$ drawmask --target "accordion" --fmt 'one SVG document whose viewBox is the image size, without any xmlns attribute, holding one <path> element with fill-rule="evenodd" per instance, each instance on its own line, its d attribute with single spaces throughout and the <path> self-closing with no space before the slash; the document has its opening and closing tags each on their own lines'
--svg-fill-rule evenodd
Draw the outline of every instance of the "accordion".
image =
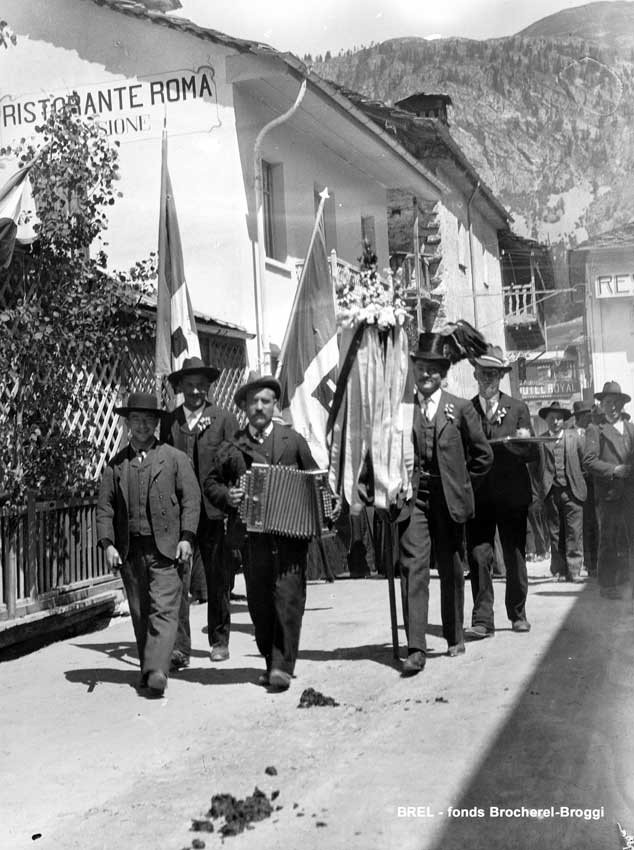
<svg viewBox="0 0 634 850">
<path fill-rule="evenodd" d="M 334 502 L 328 483 L 328 473 L 322 470 L 306 471 L 288 467 L 254 463 L 240 479 L 240 487 L 246 492 L 239 509 L 239 514 L 248 532 L 270 533 L 300 539 L 308 539 L 322 536 L 332 523 Z"/>
</svg>

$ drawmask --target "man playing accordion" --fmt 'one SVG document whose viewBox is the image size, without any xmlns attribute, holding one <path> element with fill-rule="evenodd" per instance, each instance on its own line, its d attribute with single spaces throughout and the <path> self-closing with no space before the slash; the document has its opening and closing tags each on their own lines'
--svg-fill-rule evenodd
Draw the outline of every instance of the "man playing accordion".
<svg viewBox="0 0 634 850">
<path fill-rule="evenodd" d="M 248 533 L 247 538 L 247 560 L 244 568 L 249 612 L 254 625 L 257 647 L 266 660 L 266 673 L 260 677 L 260 683 L 279 690 L 286 690 L 290 685 L 298 652 L 300 633 L 306 598 L 306 571 L 308 540 L 268 533 Z M 235 393 L 234 402 L 246 412 L 248 425 L 236 433 L 234 438 L 220 447 L 216 466 L 209 474 L 204 484 L 204 491 L 211 503 L 227 512 L 232 523 L 245 494 L 239 480 L 253 464 L 277 465 L 304 470 L 315 470 L 317 465 L 304 438 L 290 427 L 273 421 L 276 403 L 280 395 L 280 385 L 273 377 L 251 374 L 247 382 Z"/>
</svg>

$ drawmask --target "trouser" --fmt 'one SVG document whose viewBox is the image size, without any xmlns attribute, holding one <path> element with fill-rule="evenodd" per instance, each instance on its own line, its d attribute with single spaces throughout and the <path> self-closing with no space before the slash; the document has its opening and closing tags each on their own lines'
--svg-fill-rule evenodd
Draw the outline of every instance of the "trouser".
<svg viewBox="0 0 634 850">
<path fill-rule="evenodd" d="M 601 588 L 612 588 L 624 583 L 631 577 L 632 562 L 634 555 L 634 532 L 632 528 L 632 518 L 634 514 L 634 505 L 625 501 L 599 501 L 598 506 L 599 532 L 598 565 L 598 581 Z"/>
<path fill-rule="evenodd" d="M 141 670 L 144 676 L 153 670 L 168 673 L 178 625 L 179 606 L 182 593 L 184 567 L 165 557 L 158 551 L 152 537 L 133 537 L 130 541 L 129 553 L 120 573 L 125 587 L 136 640 Z"/>
<path fill-rule="evenodd" d="M 254 625 L 256 642 L 259 652 L 265 657 L 267 670 L 278 669 L 292 675 L 298 654 L 300 634 L 306 598 L 306 570 L 307 544 L 303 541 L 298 541 L 262 534 L 250 534 L 248 542 L 248 558 L 244 568 L 249 612 Z"/>
<path fill-rule="evenodd" d="M 588 491 L 586 501 L 583 508 L 583 547 L 584 563 L 589 575 L 596 575 L 597 571 L 598 544 L 599 534 L 597 514 L 594 493 L 594 486 L 591 476 L 586 480 Z"/>
<path fill-rule="evenodd" d="M 430 570 L 433 545 L 434 557 L 440 580 L 441 604 L 441 618 L 444 637 L 450 646 L 463 642 L 464 574 L 464 525 L 456 523 L 451 519 L 439 485 L 433 495 L 419 493 L 410 517 L 399 525 L 399 563 L 403 612 L 409 651 L 426 650 L 426 634 L 428 623 Z"/>
<path fill-rule="evenodd" d="M 568 488 L 552 485 L 545 502 L 546 515 L 549 534 L 551 561 L 550 570 L 552 574 L 570 578 L 578 577 L 580 573 L 583 563 L 582 540 L 583 536 L 583 503 L 575 499 Z"/>
<path fill-rule="evenodd" d="M 473 600 L 472 625 L 482 625 L 489 629 L 494 629 L 494 595 L 492 575 L 494 538 L 497 527 L 502 547 L 506 572 L 505 602 L 507 615 L 511 622 L 526 619 L 525 606 L 528 589 L 528 582 L 525 557 L 527 519 L 527 507 L 505 510 L 493 505 L 476 506 L 476 516 L 467 523 L 467 544 Z"/>
<path fill-rule="evenodd" d="M 207 588 L 207 624 L 209 645 L 220 643 L 228 646 L 230 625 L 229 602 L 232 568 L 230 559 L 225 557 L 224 546 L 224 520 L 210 520 L 204 515 L 200 520 L 193 555 L 193 562 L 202 562 Z M 191 571 L 188 569 L 184 584 L 179 610 L 178 630 L 174 649 L 189 658 L 191 651 L 190 604 L 189 592 Z"/>
<path fill-rule="evenodd" d="M 534 499 L 528 509 L 527 528 L 526 550 L 529 554 L 539 558 L 546 557 L 548 550 L 547 535 L 545 529 L 543 504 L 540 500 Z"/>
</svg>

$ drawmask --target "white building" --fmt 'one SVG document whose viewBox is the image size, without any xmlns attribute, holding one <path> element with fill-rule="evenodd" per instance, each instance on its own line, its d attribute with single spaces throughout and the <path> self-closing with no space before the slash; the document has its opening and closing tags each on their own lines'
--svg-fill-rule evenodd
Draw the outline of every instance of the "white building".
<svg viewBox="0 0 634 850">
<path fill-rule="evenodd" d="M 256 336 L 249 344 L 250 364 L 265 360 L 272 346 L 281 345 L 297 282 L 297 264 L 303 260 L 314 221 L 317 195 L 326 185 L 331 195 L 325 213 L 327 248 L 352 265 L 361 255 L 363 232 L 372 230 L 380 268 L 388 266 L 387 189 L 404 185 L 422 200 L 435 201 L 443 187 L 424 165 L 334 87 L 309 72 L 298 59 L 265 46 L 224 35 L 124 0 L 4 0 L 1 13 L 17 36 L 17 45 L 0 53 L 0 147 L 31 134 L 40 117 L 58 101 L 76 93 L 83 115 L 96 115 L 120 146 L 121 189 L 123 196 L 109 214 L 108 253 L 113 268 L 126 268 L 157 249 L 162 129 L 165 120 L 169 138 L 169 164 L 182 237 L 185 269 L 194 309 L 229 329 L 236 326 Z M 261 231 L 265 237 L 258 241 L 255 173 L 261 158 L 263 182 Z M 292 108 L 305 81 L 307 90 L 293 114 L 275 127 L 269 124 Z M 0 181 L 9 176 L 12 162 L 0 159 Z M 256 292 L 261 292 L 261 316 L 256 309 Z"/>
</svg>

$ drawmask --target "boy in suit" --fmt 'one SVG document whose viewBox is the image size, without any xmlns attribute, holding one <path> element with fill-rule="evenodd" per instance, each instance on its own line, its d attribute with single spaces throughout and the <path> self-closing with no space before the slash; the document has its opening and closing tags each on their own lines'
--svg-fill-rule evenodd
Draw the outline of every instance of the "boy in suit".
<svg viewBox="0 0 634 850">
<path fill-rule="evenodd" d="M 158 408 L 156 396 L 145 393 L 131 393 L 126 406 L 114 410 L 127 419 L 131 435 L 129 444 L 115 455 L 108 463 L 101 482 L 96 513 L 98 542 L 104 551 L 108 569 L 121 572 L 128 599 L 142 673 L 141 687 L 148 687 L 158 696 L 166 689 L 171 656 L 176 636 L 184 573 L 191 558 L 200 511 L 200 492 L 193 469 L 186 455 L 170 446 L 159 444 L 155 436 L 159 418 L 168 414 Z"/>
<path fill-rule="evenodd" d="M 414 495 L 409 504 L 407 518 L 399 524 L 399 559 L 403 611 L 408 643 L 408 656 L 402 664 L 402 674 L 409 677 L 418 673 L 425 667 L 426 633 L 428 621 L 430 566 L 432 546 L 441 581 L 441 614 L 444 636 L 448 644 L 448 656 L 454 657 L 465 652 L 463 636 L 464 580 L 464 524 L 474 513 L 474 488 L 491 466 L 493 455 L 470 402 L 450 394 L 441 388 L 450 366 L 446 337 L 435 333 L 422 333 L 419 337 L 418 348 L 411 356 L 416 384 L 413 431 L 415 462 L 412 486 Z"/>
</svg>

